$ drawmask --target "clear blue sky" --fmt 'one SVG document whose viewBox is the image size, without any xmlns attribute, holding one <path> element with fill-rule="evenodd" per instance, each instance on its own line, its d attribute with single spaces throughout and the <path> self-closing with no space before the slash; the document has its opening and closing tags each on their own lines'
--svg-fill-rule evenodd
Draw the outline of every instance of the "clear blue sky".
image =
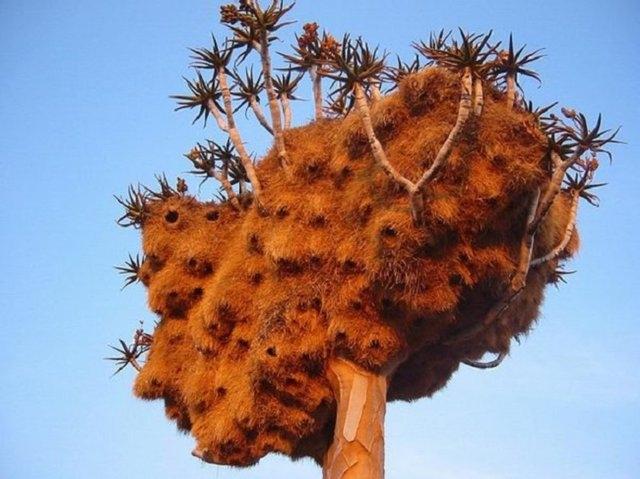
<svg viewBox="0 0 640 479">
<path fill-rule="evenodd" d="M 187 46 L 206 46 L 210 29 L 222 30 L 216 22 L 218 2 L 210 0 L 148 1 L 1 0 L 0 5 L 0 239 L 1 247 L 0 307 L 4 317 L 0 337 L 0 477 L 9 479 L 220 478 L 319 478 L 321 473 L 311 464 L 271 456 L 249 471 L 203 465 L 189 455 L 193 443 L 164 419 L 160 404 L 142 402 L 131 397 L 132 371 L 110 378 L 112 366 L 101 359 L 116 337 L 129 334 L 140 318 L 151 322 L 141 286 L 120 292 L 121 280 L 111 267 L 139 248 L 137 232 L 118 228 L 113 221 L 121 212 L 110 195 L 123 192 L 130 182 L 151 182 L 155 171 L 174 176 L 188 169 L 180 154 L 206 135 L 200 126 L 190 126 L 191 114 L 174 113 L 169 94 L 183 92 L 181 76 L 188 74 Z M 608 183 L 599 210 L 582 206 L 579 222 L 584 248 L 571 266 L 579 271 L 558 291 L 550 289 L 538 327 L 498 370 L 484 372 L 463 368 L 437 397 L 411 404 L 391 404 L 387 420 L 387 478 L 468 479 L 590 478 L 627 479 L 640 477 L 640 310 L 638 198 L 640 149 L 637 135 L 640 121 L 639 3 L 635 0 L 504 1 L 300 0 L 295 16 L 300 22 L 315 20 L 337 34 L 347 31 L 362 35 L 393 52 L 408 55 L 410 42 L 441 28 L 493 29 L 503 39 L 511 32 L 532 47 L 546 47 L 547 56 L 538 65 L 544 85 L 527 84 L 529 96 L 542 105 L 557 100 L 593 116 L 602 110 L 609 125 L 622 124 L 627 145 L 616 147 L 613 167 L 604 162 L 599 177 Z M 245 136 L 260 152 L 265 138 L 255 125 Z M 297 105 L 298 121 L 310 117 L 310 102 Z"/>
</svg>

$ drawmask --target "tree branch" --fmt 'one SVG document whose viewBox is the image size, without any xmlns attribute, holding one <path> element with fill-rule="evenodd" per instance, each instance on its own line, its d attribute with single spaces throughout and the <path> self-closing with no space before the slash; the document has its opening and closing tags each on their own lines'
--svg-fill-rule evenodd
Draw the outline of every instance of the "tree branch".
<svg viewBox="0 0 640 479">
<path fill-rule="evenodd" d="M 280 100 L 282 107 L 284 118 L 284 129 L 291 129 L 292 119 L 292 112 L 288 95 L 284 91 L 280 96 Z"/>
<path fill-rule="evenodd" d="M 258 102 L 255 97 L 252 96 L 249 101 L 250 106 L 252 109 L 258 121 L 263 128 L 273 135 L 273 130 L 267 121 L 261 106 Z"/>
<path fill-rule="evenodd" d="M 482 81 L 479 77 L 473 80 L 473 86 L 474 90 L 473 94 L 473 98 L 474 108 L 473 106 L 475 116 L 480 116 L 482 113 L 484 105 L 484 95 Z"/>
<path fill-rule="evenodd" d="M 557 258 L 566 248 L 574 233 L 579 199 L 579 192 L 573 190 L 572 195 L 572 200 L 569 218 L 565 229 L 563 238 L 561 242 L 547 254 L 541 257 L 533 259 L 530 266 L 534 267 Z"/>
<path fill-rule="evenodd" d="M 208 109 L 215 119 L 218 126 L 223 132 L 228 133 L 228 125 L 225 119 L 215 103 L 211 98 L 207 102 L 207 107 Z"/>
<path fill-rule="evenodd" d="M 324 118 L 324 114 L 322 104 L 323 99 L 322 96 L 322 78 L 320 72 L 321 67 L 314 65 L 309 70 L 309 72 L 313 87 L 314 102 L 315 110 L 315 117 L 316 121 L 320 120 Z"/>
<path fill-rule="evenodd" d="M 362 85 L 357 82 L 354 86 L 354 90 L 356 106 L 366 133 L 374 159 L 387 175 L 412 195 L 416 187 L 412 182 L 400 174 L 390 163 L 383 148 L 374 131 L 370 111 Z"/>
<path fill-rule="evenodd" d="M 239 156 L 248 178 L 251 183 L 256 204 L 259 210 L 264 210 L 261 200 L 262 190 L 260 182 L 258 178 L 252 161 L 245 147 L 239 132 L 237 128 L 233 114 L 233 108 L 229 86 L 224 68 L 217 70 L 221 93 L 223 100 L 224 108 L 227 118 L 227 132 Z"/>
<path fill-rule="evenodd" d="M 271 60 L 269 50 L 269 41 L 268 37 L 269 33 L 266 29 L 261 32 L 260 43 L 260 52 L 265 88 L 267 93 L 272 122 L 271 122 L 280 164 L 286 170 L 288 165 L 288 161 L 284 139 L 281 114 L 271 74 Z"/>
<path fill-rule="evenodd" d="M 517 298 L 524 288 L 525 282 L 518 279 L 522 276 L 526 279 L 527 272 L 529 271 L 534 238 L 534 234 L 531 233 L 530 226 L 534 220 L 540 196 L 540 190 L 539 187 L 532 196 L 524 234 L 521 242 L 518 266 L 513 279 L 509 283 L 505 292 L 492 308 L 488 311 L 483 320 L 473 324 L 453 334 L 444 344 L 449 345 L 461 342 L 469 339 L 473 337 L 478 333 L 491 325 L 500 318 L 513 302 Z"/>
<path fill-rule="evenodd" d="M 489 369 L 494 368 L 500 365 L 506 356 L 506 352 L 500 352 L 498 356 L 494 360 L 487 362 L 483 362 L 466 359 L 461 360 L 462 363 L 469 366 L 480 369 Z"/>
<path fill-rule="evenodd" d="M 220 182 L 232 205 L 236 210 L 240 210 L 241 208 L 237 195 L 232 186 L 228 178 L 227 168 L 226 166 L 221 169 L 220 173 L 216 171 L 212 168 L 209 172 L 209 175 L 213 177 Z"/>
<path fill-rule="evenodd" d="M 440 148 L 431 166 L 425 171 L 416 184 L 411 194 L 412 214 L 414 221 L 417 225 L 422 225 L 423 221 L 424 200 L 423 191 L 426 184 L 432 180 L 441 170 L 444 166 L 453 148 L 454 143 L 462 130 L 472 111 L 472 76 L 471 72 L 467 67 L 461 80 L 461 95 L 456 122 L 450 132 L 442 146 Z"/>
</svg>

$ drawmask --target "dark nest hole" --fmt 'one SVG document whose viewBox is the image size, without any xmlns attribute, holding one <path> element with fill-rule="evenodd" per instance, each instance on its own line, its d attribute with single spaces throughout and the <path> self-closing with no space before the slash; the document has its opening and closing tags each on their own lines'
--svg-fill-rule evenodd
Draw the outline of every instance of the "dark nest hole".
<svg viewBox="0 0 640 479">
<path fill-rule="evenodd" d="M 354 260 L 350 259 L 346 259 L 342 264 L 341 271 L 343 274 L 350 275 L 360 274 L 364 272 L 364 267 Z"/>
<path fill-rule="evenodd" d="M 380 231 L 380 235 L 385 238 L 389 238 L 388 239 L 397 237 L 398 233 L 396 229 L 391 225 L 385 225 Z"/>
<path fill-rule="evenodd" d="M 327 224 L 327 220 L 326 216 L 321 214 L 317 214 L 312 217 L 309 223 L 310 226 L 317 229 L 322 228 L 324 228 Z"/>
<path fill-rule="evenodd" d="M 345 166 L 338 172 L 333 176 L 333 184 L 336 189 L 342 189 L 346 183 L 353 175 L 353 171 L 349 166 Z"/>
<path fill-rule="evenodd" d="M 251 233 L 248 238 L 248 244 L 247 248 L 250 253 L 259 254 L 263 254 L 263 246 L 259 236 L 255 233 Z"/>
<path fill-rule="evenodd" d="M 167 294 L 165 302 L 166 311 L 168 316 L 181 319 L 185 317 L 186 312 L 189 307 L 189 302 L 176 291 L 172 291 Z"/>
<path fill-rule="evenodd" d="M 178 212 L 174 210 L 171 210 L 166 213 L 164 218 L 166 222 L 171 224 L 175 223 L 179 220 L 179 216 L 180 216 Z"/>
<path fill-rule="evenodd" d="M 289 208 L 286 206 L 280 206 L 276 211 L 276 217 L 279 219 L 283 219 L 290 215 L 289 214 Z"/>
<path fill-rule="evenodd" d="M 192 290 L 190 294 L 190 298 L 195 301 L 196 301 L 201 299 L 204 293 L 204 291 L 202 287 L 197 287 Z"/>
<path fill-rule="evenodd" d="M 146 255 L 145 259 L 145 263 L 148 263 L 150 268 L 152 272 L 156 272 L 160 271 L 163 267 L 166 262 L 156 254 L 151 253 Z"/>
<path fill-rule="evenodd" d="M 212 274 L 214 269 L 213 265 L 210 261 L 206 260 L 200 260 L 194 257 L 192 257 L 187 261 L 186 266 L 188 273 L 194 276 L 199 277 L 204 277 L 208 276 Z"/>
<path fill-rule="evenodd" d="M 308 182 L 311 183 L 321 178 L 324 174 L 325 165 L 323 161 L 317 160 L 312 160 L 305 168 L 305 175 Z"/>
<path fill-rule="evenodd" d="M 215 221 L 219 219 L 219 212 L 215 210 L 211 210 L 206 213 L 205 218 L 209 221 Z"/>
<path fill-rule="evenodd" d="M 324 361 L 323 357 L 319 354 L 303 353 L 300 358 L 300 364 L 303 371 L 310 377 L 318 377 L 322 375 L 324 371 Z"/>
<path fill-rule="evenodd" d="M 279 258 L 276 263 L 280 276 L 295 276 L 300 274 L 303 272 L 303 268 L 301 264 L 297 261 L 293 259 Z"/>
</svg>

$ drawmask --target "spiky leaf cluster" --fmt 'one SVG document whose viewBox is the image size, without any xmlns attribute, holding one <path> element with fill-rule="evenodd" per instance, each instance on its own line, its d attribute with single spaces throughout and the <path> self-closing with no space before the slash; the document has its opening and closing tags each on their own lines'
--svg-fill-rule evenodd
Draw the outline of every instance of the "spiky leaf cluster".
<svg viewBox="0 0 640 479">
<path fill-rule="evenodd" d="M 224 112 L 219 102 L 221 95 L 218 86 L 218 82 L 214 79 L 206 81 L 201 74 L 197 72 L 197 77 L 194 81 L 184 78 L 192 95 L 172 95 L 171 98 L 176 99 L 178 104 L 174 111 L 197 108 L 200 110 L 193 121 L 194 123 L 203 117 L 205 126 L 210 113 L 210 106 L 217 108 L 220 112 Z"/>
<path fill-rule="evenodd" d="M 226 42 L 223 47 L 220 45 L 214 35 L 212 35 L 212 45 L 210 49 L 204 48 L 195 49 L 190 47 L 193 61 L 191 65 L 195 68 L 215 70 L 214 72 L 224 71 L 230 74 L 228 67 L 233 51 L 233 47 Z"/>
<path fill-rule="evenodd" d="M 115 267 L 118 273 L 125 276 L 125 283 L 122 289 L 140 280 L 139 273 L 144 257 L 140 258 L 139 253 L 134 257 L 129 253 L 128 260 L 121 266 L 117 266 Z"/>
<path fill-rule="evenodd" d="M 285 6 L 283 1 L 272 1 L 267 9 L 262 8 L 258 0 L 240 0 L 237 7 L 235 4 L 228 4 L 220 7 L 221 22 L 232 26 L 237 24 L 260 31 L 274 32 L 287 25 L 294 23 L 282 21 L 283 17 L 294 7 L 295 2 Z"/>
<path fill-rule="evenodd" d="M 279 100 L 284 94 L 289 100 L 295 100 L 299 99 L 295 96 L 295 92 L 298 86 L 300 81 L 303 77 L 302 73 L 292 78 L 292 71 L 290 70 L 285 73 L 277 75 L 273 78 L 273 83 L 276 94 Z"/>
<path fill-rule="evenodd" d="M 527 65 L 543 57 L 541 53 L 542 48 L 529 53 L 525 53 L 526 44 L 516 51 L 514 47 L 512 34 L 509 37 L 509 45 L 508 50 L 503 50 L 498 52 L 490 74 L 499 80 L 509 75 L 514 77 L 519 88 L 521 89 L 518 79 L 518 75 L 521 75 L 533 78 L 539 82 L 541 81 L 538 73 L 525 67 Z"/>
<path fill-rule="evenodd" d="M 386 68 L 382 74 L 382 78 L 385 83 L 389 83 L 390 87 L 387 89 L 387 93 L 394 91 L 398 86 L 401 81 L 409 75 L 419 71 L 424 67 L 421 63 L 420 56 L 416 54 L 411 63 L 405 62 L 397 55 L 397 62 L 396 66 L 390 66 Z"/>
<path fill-rule="evenodd" d="M 160 188 L 157 192 L 149 187 L 145 187 L 145 191 L 146 190 L 150 199 L 157 200 L 165 200 L 172 197 L 177 196 L 180 194 L 178 190 L 172 187 L 167 179 L 165 174 L 160 175 L 155 175 L 155 178 Z"/>
<path fill-rule="evenodd" d="M 123 227 L 127 227 L 132 226 L 136 228 L 142 226 L 142 225 L 148 216 L 147 203 L 149 199 L 147 194 L 140 185 L 136 186 L 130 185 L 126 197 L 114 196 L 117 202 L 125 208 L 125 213 L 116 220 L 117 224 Z"/>
<path fill-rule="evenodd" d="M 584 152 L 588 151 L 597 156 L 600 153 L 605 153 L 611 161 L 612 155 L 604 146 L 614 143 L 620 143 L 616 138 L 620 128 L 613 131 L 610 129 L 602 129 L 602 117 L 599 115 L 593 128 L 590 127 L 584 114 L 575 111 L 571 109 L 563 108 L 563 115 L 570 121 L 567 122 L 554 115 L 549 116 L 553 122 L 549 127 L 549 131 L 555 140 L 556 144 L 560 145 L 566 152 L 570 152 L 579 156 Z"/>
<path fill-rule="evenodd" d="M 333 36 L 323 31 L 321 38 L 318 33 L 318 23 L 308 23 L 303 26 L 303 35 L 296 35 L 296 44 L 292 46 L 294 54 L 280 54 L 289 63 L 290 69 L 301 72 L 305 72 L 314 67 L 321 67 L 338 52 L 339 44 Z"/>
<path fill-rule="evenodd" d="M 244 78 L 239 72 L 235 71 L 231 74 L 234 80 L 232 95 L 240 100 L 239 105 L 235 108 L 235 112 L 241 109 L 242 107 L 249 108 L 253 100 L 260 102 L 259 94 L 264 90 L 264 85 L 262 73 L 261 71 L 256 79 L 254 78 L 253 67 L 246 69 Z"/>
<path fill-rule="evenodd" d="M 331 57 L 330 62 L 333 71 L 324 75 L 334 81 L 334 88 L 330 95 L 337 101 L 342 101 L 351 94 L 356 85 L 366 86 L 379 81 L 385 68 L 386 54 L 380 54 L 378 47 L 372 48 L 360 37 L 353 41 L 348 34 L 344 36 L 338 52 Z"/>
<path fill-rule="evenodd" d="M 188 173 L 203 177 L 200 185 L 210 178 L 214 177 L 216 169 L 224 171 L 228 177 L 233 186 L 241 182 L 248 182 L 247 174 L 239 158 L 231 141 L 227 140 L 225 144 L 219 144 L 211 140 L 207 140 L 205 145 L 199 144 L 188 153 L 184 155 L 192 164 L 194 168 Z"/>
<path fill-rule="evenodd" d="M 441 38 L 432 39 L 428 44 L 422 42 L 413 44 L 414 48 L 428 59 L 440 66 L 459 73 L 468 70 L 477 78 L 486 78 L 493 66 L 493 62 L 489 62 L 489 58 L 494 54 L 499 44 L 492 46 L 488 44 L 493 31 L 483 34 L 468 33 L 459 28 L 460 40 L 453 40 L 450 44 L 446 43 L 448 35 Z"/>
<path fill-rule="evenodd" d="M 130 365 L 139 371 L 141 368 L 138 361 L 142 356 L 148 352 L 153 341 L 153 335 L 145 332 L 140 321 L 141 326 L 135 331 L 132 343 L 128 344 L 123 340 L 119 338 L 120 347 L 109 345 L 110 348 L 119 354 L 115 356 L 103 359 L 115 362 L 117 368 L 113 375 L 117 374 Z"/>
</svg>

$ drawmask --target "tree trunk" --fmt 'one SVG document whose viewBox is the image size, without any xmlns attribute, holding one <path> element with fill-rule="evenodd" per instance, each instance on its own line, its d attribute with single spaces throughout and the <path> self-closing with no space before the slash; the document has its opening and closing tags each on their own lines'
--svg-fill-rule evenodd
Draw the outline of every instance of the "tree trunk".
<svg viewBox="0 0 640 479">
<path fill-rule="evenodd" d="M 386 405 L 387 382 L 386 377 L 371 373 L 344 359 L 334 358 L 328 363 L 329 380 L 337 401 L 337 414 L 333 442 L 325 456 L 323 468 L 323 479 L 384 479 L 384 420 Z"/>
</svg>

